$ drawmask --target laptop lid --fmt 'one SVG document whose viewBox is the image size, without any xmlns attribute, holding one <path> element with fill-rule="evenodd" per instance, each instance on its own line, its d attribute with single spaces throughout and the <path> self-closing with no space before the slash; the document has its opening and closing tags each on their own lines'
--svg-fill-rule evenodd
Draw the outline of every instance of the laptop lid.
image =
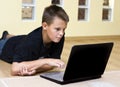
<svg viewBox="0 0 120 87">
<path fill-rule="evenodd" d="M 103 74 L 107 64 L 110 54 L 112 50 L 113 44 L 114 43 L 111 42 L 107 43 L 100 43 L 92 44 L 78 45 L 74 45 L 71 49 L 71 53 L 70 53 L 68 62 L 63 76 L 60 76 L 62 77 L 60 78 L 64 80 L 58 80 L 59 79 L 52 77 L 57 75 L 49 76 L 51 75 L 48 75 L 46 76 L 44 73 L 40 75 L 42 77 L 48 79 L 57 83 L 63 84 L 67 84 L 68 83 L 80 81 L 87 80 L 91 79 L 100 78 L 102 74 Z"/>
<path fill-rule="evenodd" d="M 101 77 L 102 73 L 103 74 L 106 67 L 106 65 L 108 61 L 113 45 L 113 43 L 111 42 L 107 43 L 101 43 L 91 44 L 81 45 L 77 45 L 73 46 L 70 54 L 68 62 L 64 75 L 63 79 L 66 80 L 72 80 L 76 79 L 77 81 L 77 79 L 81 80 L 85 80 L 95 78 Z"/>
</svg>

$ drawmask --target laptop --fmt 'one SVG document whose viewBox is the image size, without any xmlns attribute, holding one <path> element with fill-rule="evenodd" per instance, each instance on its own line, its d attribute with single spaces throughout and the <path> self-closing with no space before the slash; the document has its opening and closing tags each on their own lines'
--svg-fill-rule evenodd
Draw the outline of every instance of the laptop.
<svg viewBox="0 0 120 87">
<path fill-rule="evenodd" d="M 113 47 L 113 42 L 108 42 L 104 43 L 98 43 L 90 44 L 78 45 L 74 45 L 71 49 L 71 51 L 69 57 L 68 62 L 66 66 L 65 71 L 51 72 L 49 72 L 41 73 L 40 76 L 41 77 L 49 80 L 60 84 L 65 84 L 81 81 L 89 80 L 94 79 L 101 78 L 101 77 L 104 72 L 111 52 Z"/>
</svg>

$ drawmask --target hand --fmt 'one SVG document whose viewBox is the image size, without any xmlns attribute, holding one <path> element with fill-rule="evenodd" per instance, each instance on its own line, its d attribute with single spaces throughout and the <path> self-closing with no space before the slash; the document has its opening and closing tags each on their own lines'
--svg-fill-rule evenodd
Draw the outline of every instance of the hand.
<svg viewBox="0 0 120 87">
<path fill-rule="evenodd" d="M 16 62 L 12 64 L 12 75 L 17 75 L 21 76 L 28 75 L 32 75 L 36 73 L 36 70 L 28 70 L 28 66 L 24 63 L 25 62 L 19 63 Z"/>
<path fill-rule="evenodd" d="M 21 65 L 21 66 L 19 70 L 19 75 L 23 75 L 21 76 L 28 75 L 32 75 L 36 73 L 36 70 L 29 70 L 28 65 L 27 67 L 26 62 L 23 62 L 19 64 Z"/>
<path fill-rule="evenodd" d="M 54 67 L 60 68 L 64 68 L 65 67 L 65 63 L 59 59 L 44 59 L 46 63 L 47 64 Z"/>
<path fill-rule="evenodd" d="M 28 75 L 32 75 L 36 73 L 36 70 L 31 70 L 30 72 L 27 68 L 27 67 L 22 66 L 20 69 L 20 70 L 18 74 L 18 75 L 23 76 Z"/>
</svg>

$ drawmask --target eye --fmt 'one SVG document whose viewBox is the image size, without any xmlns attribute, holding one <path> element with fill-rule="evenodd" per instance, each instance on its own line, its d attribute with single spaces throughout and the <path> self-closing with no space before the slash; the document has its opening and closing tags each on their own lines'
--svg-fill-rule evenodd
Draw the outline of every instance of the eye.
<svg viewBox="0 0 120 87">
<path fill-rule="evenodd" d="M 62 30 L 65 32 L 65 29 Z"/>
<path fill-rule="evenodd" d="M 56 28 L 55 27 L 56 31 L 60 31 L 62 29 L 58 28 Z"/>
</svg>

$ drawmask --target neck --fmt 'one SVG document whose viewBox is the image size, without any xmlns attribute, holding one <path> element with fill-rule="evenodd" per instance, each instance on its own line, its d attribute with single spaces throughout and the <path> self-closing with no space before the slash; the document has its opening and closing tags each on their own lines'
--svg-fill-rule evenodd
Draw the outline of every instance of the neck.
<svg viewBox="0 0 120 87">
<path fill-rule="evenodd" d="M 50 44 L 52 41 L 51 41 L 46 33 L 47 32 L 43 30 L 42 33 L 43 38 L 42 36 L 43 40 L 43 44 L 46 45 Z"/>
</svg>

